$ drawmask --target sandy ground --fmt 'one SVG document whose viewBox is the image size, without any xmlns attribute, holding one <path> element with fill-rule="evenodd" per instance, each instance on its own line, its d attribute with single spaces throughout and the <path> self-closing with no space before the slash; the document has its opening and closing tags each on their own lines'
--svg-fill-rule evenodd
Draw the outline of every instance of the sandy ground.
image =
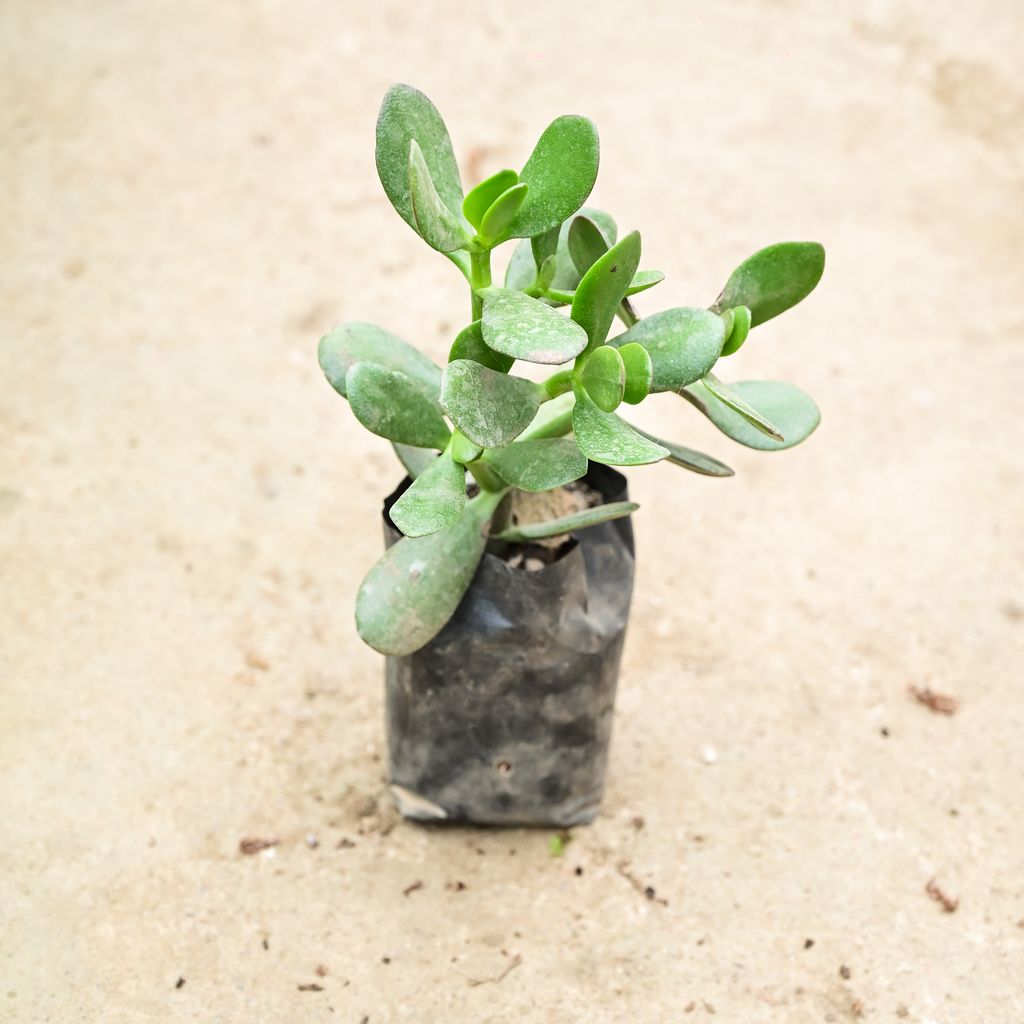
<svg viewBox="0 0 1024 1024">
<path fill-rule="evenodd" d="M 3 591 L 0 711 L 0 1016 L 4 1022 L 213 1022 L 890 1021 L 1019 1024 L 1024 1017 L 1024 756 L 1021 432 L 1024 97 L 1015 56 L 1024 20 L 1019 4 L 640 3 L 519 6 L 393 3 L 69 3 L 9 0 L 0 9 L 2 380 L 0 474 Z M 645 264 L 669 275 L 638 307 L 710 302 L 731 267 L 760 245 L 786 238 L 820 238 L 830 253 L 824 284 L 804 306 L 756 332 L 730 373 L 794 380 L 819 399 L 825 422 L 806 447 L 772 457 L 737 449 L 671 395 L 643 407 L 643 422 L 732 462 L 735 479 L 710 481 L 663 466 L 634 471 L 640 567 L 604 815 L 554 859 L 545 832 L 437 830 L 396 822 L 383 788 L 381 662 L 354 634 L 353 592 L 380 549 L 378 502 L 399 476 L 385 443 L 367 438 L 320 376 L 313 352 L 320 333 L 342 319 L 375 319 L 441 358 L 469 302 L 453 267 L 424 248 L 390 208 L 374 176 L 372 135 L 378 99 L 394 79 L 423 87 L 446 115 L 459 155 L 483 173 L 521 161 L 550 117 L 569 110 L 592 115 L 602 130 L 602 176 L 593 200 L 645 234 Z M 958 714 L 936 715 L 907 696 L 911 683 L 957 696 Z M 244 837 L 280 839 L 272 852 L 241 856 Z M 960 905 L 948 914 L 924 890 L 931 878 Z"/>
</svg>

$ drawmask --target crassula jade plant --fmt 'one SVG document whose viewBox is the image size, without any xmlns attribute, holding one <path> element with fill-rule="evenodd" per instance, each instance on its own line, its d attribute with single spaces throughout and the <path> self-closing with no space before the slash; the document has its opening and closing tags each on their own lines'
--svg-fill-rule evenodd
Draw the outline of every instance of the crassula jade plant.
<svg viewBox="0 0 1024 1024">
<path fill-rule="evenodd" d="M 652 435 L 628 423 L 621 410 L 664 392 L 683 397 L 732 440 L 765 452 L 788 448 L 805 439 L 819 425 L 819 410 L 806 394 L 789 384 L 770 381 L 723 382 L 716 373 L 718 361 L 739 351 L 751 330 L 796 304 L 813 290 L 824 269 L 824 249 L 815 242 L 783 242 L 758 251 L 736 269 L 710 307 L 675 307 L 640 319 L 629 299 L 661 282 L 663 273 L 640 269 L 641 239 L 635 230 L 620 238 L 611 216 L 584 205 L 596 181 L 599 158 L 598 131 L 588 118 L 559 116 L 544 131 L 521 171 L 501 170 L 464 193 L 449 135 L 437 110 L 423 93 L 398 84 L 385 95 L 377 123 L 376 164 L 385 192 L 398 213 L 429 246 L 449 258 L 469 283 L 471 318 L 454 338 L 444 370 L 407 343 L 371 323 L 345 323 L 321 338 L 318 355 L 324 374 L 366 429 L 391 441 L 412 482 L 389 512 L 402 536 L 370 571 L 357 594 L 356 619 L 361 638 L 383 654 L 407 655 L 430 641 L 449 620 L 469 586 L 490 538 L 522 542 L 557 536 L 633 512 L 636 504 L 617 501 L 543 523 L 516 525 L 495 514 L 511 489 L 538 492 L 561 487 L 586 475 L 589 460 L 612 466 L 635 466 L 663 461 L 711 477 L 731 476 L 733 470 L 708 455 Z M 492 282 L 491 253 L 509 240 L 517 240 L 501 287 Z M 552 374 L 538 383 L 512 372 L 516 360 L 552 367 Z M 467 498 L 467 470 L 478 485 Z M 625 330 L 609 337 L 617 318 Z"/>
</svg>

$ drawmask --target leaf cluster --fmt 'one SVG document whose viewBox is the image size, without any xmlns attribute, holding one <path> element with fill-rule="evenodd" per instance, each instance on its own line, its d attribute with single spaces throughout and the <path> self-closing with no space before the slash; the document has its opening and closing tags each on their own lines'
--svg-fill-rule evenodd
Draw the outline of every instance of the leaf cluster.
<svg viewBox="0 0 1024 1024">
<path fill-rule="evenodd" d="M 585 204 L 597 178 L 599 158 L 598 132 L 592 122 L 575 114 L 558 117 L 546 128 L 520 170 L 503 169 L 464 192 L 449 133 L 430 99 L 407 85 L 396 85 L 384 97 L 377 124 L 376 164 L 384 190 L 397 212 L 431 248 L 445 255 L 464 274 L 471 291 L 471 320 L 453 338 L 447 366 L 440 368 L 414 347 L 372 323 L 344 323 L 321 338 L 318 355 L 324 374 L 366 429 L 390 441 L 412 481 L 389 513 L 402 535 L 364 579 L 357 598 L 356 619 L 362 639 L 384 654 L 407 655 L 432 639 L 454 613 L 489 541 L 534 541 L 630 514 L 637 506 L 620 501 L 547 523 L 518 526 L 496 522 L 496 513 L 510 489 L 542 492 L 584 477 L 590 460 L 618 467 L 665 461 L 711 478 L 733 475 L 720 460 L 641 430 L 621 415 L 621 409 L 665 392 L 681 396 L 733 441 L 768 452 L 794 446 L 815 430 L 821 417 L 812 399 L 791 384 L 771 381 L 722 382 L 715 371 L 720 360 L 739 351 L 753 329 L 801 301 L 815 287 L 824 269 L 824 250 L 815 242 L 783 242 L 758 251 L 737 267 L 709 307 L 673 307 L 640 319 L 631 300 L 664 280 L 660 271 L 641 269 L 641 236 L 634 230 L 620 238 L 611 216 Z M 518 240 L 500 287 L 492 282 L 490 252 L 508 240 Z M 517 361 L 550 367 L 553 373 L 540 383 L 512 372 Z M 467 497 L 467 472 L 477 485 L 474 497 Z"/>
</svg>

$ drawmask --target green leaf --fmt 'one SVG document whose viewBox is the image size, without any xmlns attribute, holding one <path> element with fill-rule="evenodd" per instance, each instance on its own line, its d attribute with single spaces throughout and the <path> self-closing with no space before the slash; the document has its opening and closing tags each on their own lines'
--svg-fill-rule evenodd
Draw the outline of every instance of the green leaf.
<svg viewBox="0 0 1024 1024">
<path fill-rule="evenodd" d="M 818 242 L 783 242 L 765 248 L 755 253 L 734 270 L 715 304 L 716 311 L 743 305 L 751 310 L 751 326 L 757 326 L 797 304 L 813 290 L 822 276 L 825 260 L 825 251 Z"/>
<path fill-rule="evenodd" d="M 550 286 L 563 291 L 575 290 L 581 276 L 574 265 L 568 250 L 568 235 L 572 221 L 566 221 L 557 229 L 553 229 L 544 235 L 520 242 L 514 251 L 506 272 L 505 287 L 517 290 L 526 290 L 534 285 L 538 266 L 551 254 L 550 239 L 557 238 L 554 250 L 556 271 Z M 608 245 L 614 244 L 617 236 L 617 230 L 614 220 L 606 212 L 590 207 L 585 207 L 579 212 L 597 224 Z"/>
<path fill-rule="evenodd" d="M 473 227 L 479 229 L 484 215 L 495 200 L 504 192 L 518 182 L 518 176 L 514 170 L 506 169 L 500 171 L 476 185 L 466 196 L 462 205 L 463 214 Z"/>
<path fill-rule="evenodd" d="M 722 349 L 722 356 L 730 355 L 738 351 L 746 339 L 751 326 L 751 310 L 745 306 L 738 306 L 726 311 L 730 319 L 725 321 L 726 329 L 726 339 Z"/>
<path fill-rule="evenodd" d="M 548 844 L 549 853 L 553 857 L 561 857 L 565 852 L 566 848 L 573 838 L 567 830 L 550 836 Z"/>
<path fill-rule="evenodd" d="M 606 252 L 587 270 L 575 292 L 570 317 L 585 329 L 589 339 L 588 348 L 592 350 L 604 342 L 615 316 L 616 310 L 623 299 L 637 269 L 641 252 L 640 234 L 634 230 Z"/>
<path fill-rule="evenodd" d="M 543 133 L 519 175 L 519 180 L 529 186 L 530 192 L 508 231 L 511 237 L 531 237 L 547 231 L 564 221 L 580 208 L 592 190 L 598 172 L 599 148 L 597 129 L 589 119 L 573 115 L 564 115 L 554 120 Z"/>
<path fill-rule="evenodd" d="M 371 362 L 404 373 L 427 398 L 438 399 L 440 388 L 441 370 L 415 348 L 374 324 L 351 321 L 336 327 L 321 339 L 318 346 L 319 364 L 332 387 L 342 395 L 346 395 L 345 379 L 350 367 L 359 362 Z"/>
<path fill-rule="evenodd" d="M 618 349 L 625 371 L 625 381 L 623 400 L 629 404 L 639 404 L 649 395 L 653 378 L 653 365 L 649 352 L 639 343 L 629 343 Z"/>
<path fill-rule="evenodd" d="M 619 501 L 601 505 L 562 517 L 542 522 L 511 526 L 494 536 L 499 540 L 521 543 L 578 531 L 598 524 L 627 516 L 639 508 L 638 504 L 627 501 Z"/>
<path fill-rule="evenodd" d="M 418 232 L 428 245 L 441 253 L 449 253 L 468 246 L 470 239 L 459 220 L 444 204 L 435 187 L 418 143 L 414 140 L 410 143 L 409 164 L 409 178 L 415 225 Z"/>
<path fill-rule="evenodd" d="M 734 392 L 711 372 L 702 377 L 702 384 L 717 400 L 737 413 L 752 426 L 775 441 L 782 442 L 785 438 L 774 424 L 758 411 L 743 400 L 742 396 Z"/>
<path fill-rule="evenodd" d="M 651 355 L 653 370 L 652 392 L 675 391 L 701 378 L 712 368 L 719 357 L 724 339 L 724 327 L 721 317 L 707 310 L 687 307 L 679 307 L 660 312 L 644 318 L 624 333 L 610 340 L 609 344 L 619 348 L 633 342 L 641 344 Z"/>
<path fill-rule="evenodd" d="M 484 340 L 481 328 L 481 321 L 477 320 L 465 328 L 456 336 L 449 354 L 449 362 L 461 359 L 470 359 L 496 371 L 504 373 L 508 371 L 515 361 L 512 357 L 496 352 L 488 347 Z M 441 376 L 438 371 L 438 382 Z M 438 383 L 438 393 L 441 388 Z"/>
<path fill-rule="evenodd" d="M 580 478 L 587 472 L 588 461 L 572 438 L 560 437 L 518 441 L 487 453 L 485 460 L 508 483 L 524 491 L 540 492 L 556 488 Z"/>
<path fill-rule="evenodd" d="M 554 256 L 557 250 L 560 233 L 562 225 L 555 225 L 546 231 L 529 239 L 528 246 L 532 253 L 534 265 L 539 268 L 547 258 Z M 524 240 L 519 246 L 526 247 L 528 243 Z"/>
<path fill-rule="evenodd" d="M 450 526 L 458 518 L 466 503 L 466 480 L 464 467 L 453 461 L 450 452 L 446 451 L 433 461 L 431 465 L 414 480 L 392 507 L 389 514 L 392 521 L 406 537 L 417 537 L 431 534 Z"/>
<path fill-rule="evenodd" d="M 527 361 L 548 364 L 561 364 L 575 357 L 586 347 L 587 338 L 583 329 L 545 304 L 522 293 L 508 289 L 491 287 L 480 290 L 484 303 L 482 326 L 484 340 L 491 349 Z"/>
<path fill-rule="evenodd" d="M 492 246 L 506 237 L 508 227 L 525 200 L 528 192 L 528 187 L 524 182 L 513 186 L 499 196 L 485 214 L 479 232 L 482 239 Z"/>
<path fill-rule="evenodd" d="M 573 264 L 581 278 L 596 261 L 607 252 L 610 247 L 597 224 L 585 215 L 578 215 L 571 220 L 567 238 L 568 251 Z"/>
<path fill-rule="evenodd" d="M 617 350 L 608 346 L 600 346 L 588 356 L 579 374 L 580 382 L 599 409 L 607 413 L 613 412 L 619 405 L 623 399 L 626 375 L 625 367 L 622 358 Z"/>
<path fill-rule="evenodd" d="M 346 391 L 351 408 L 359 421 L 370 431 L 389 440 L 414 447 L 445 449 L 451 435 L 437 406 L 421 392 L 411 378 L 402 373 L 371 362 L 359 362 L 350 368 L 346 377 Z"/>
<path fill-rule="evenodd" d="M 820 423 L 820 412 L 811 397 L 794 386 L 784 382 L 762 381 L 745 381 L 732 384 L 731 392 L 771 421 L 785 437 L 784 441 L 775 441 L 753 426 L 742 416 L 715 398 L 702 381 L 687 388 L 682 394 L 730 438 L 750 448 L 767 451 L 781 450 L 792 447 L 807 438 Z"/>
<path fill-rule="evenodd" d="M 529 239 L 525 239 L 520 241 L 514 249 L 505 273 L 504 287 L 509 290 L 525 291 L 534 287 L 537 278 L 538 270 Z"/>
<path fill-rule="evenodd" d="M 425 471 L 437 459 L 437 452 L 433 449 L 419 448 L 392 442 L 392 446 L 400 462 L 410 478 L 414 480 Z"/>
<path fill-rule="evenodd" d="M 662 272 L 654 270 L 639 270 L 634 276 L 626 293 L 626 297 L 645 291 L 663 281 L 665 276 Z"/>
<path fill-rule="evenodd" d="M 573 428 L 579 448 L 591 459 L 609 465 L 641 465 L 659 461 L 669 455 L 668 450 L 644 437 L 615 414 L 601 411 L 582 388 L 577 386 L 575 390 L 576 400 L 572 420 Z"/>
<path fill-rule="evenodd" d="M 455 360 L 445 368 L 442 384 L 442 402 L 449 416 L 462 433 L 472 441 L 486 448 L 500 447 L 514 440 L 532 421 L 539 407 L 542 390 L 539 385 L 525 379 L 497 372 L 470 360 Z"/>
<path fill-rule="evenodd" d="M 411 654 L 436 636 L 452 616 L 473 579 L 487 540 L 485 528 L 503 494 L 484 491 L 468 502 L 462 513 L 451 526 L 427 536 L 403 538 L 389 548 L 363 581 L 356 602 L 356 623 L 360 635 L 367 644 L 384 654 L 400 656 Z"/>
<path fill-rule="evenodd" d="M 634 426 L 633 429 L 655 443 L 659 444 L 668 450 L 669 454 L 666 461 L 699 474 L 714 477 L 728 477 L 734 475 L 734 471 L 728 466 L 716 459 L 698 451 L 657 437 L 639 428 Z"/>
<path fill-rule="evenodd" d="M 436 108 L 424 94 L 407 85 L 400 84 L 391 87 L 385 96 L 380 109 L 376 131 L 376 164 L 381 183 L 392 204 L 405 221 L 417 231 L 409 185 L 409 162 L 410 144 L 414 139 L 422 150 L 430 177 L 443 204 L 451 211 L 459 211 L 462 203 L 462 188 L 457 164 L 446 127 Z"/>
<path fill-rule="evenodd" d="M 557 272 L 557 258 L 553 255 L 545 257 L 537 273 L 536 282 L 536 286 L 542 291 L 546 290 L 552 283 Z"/>
</svg>

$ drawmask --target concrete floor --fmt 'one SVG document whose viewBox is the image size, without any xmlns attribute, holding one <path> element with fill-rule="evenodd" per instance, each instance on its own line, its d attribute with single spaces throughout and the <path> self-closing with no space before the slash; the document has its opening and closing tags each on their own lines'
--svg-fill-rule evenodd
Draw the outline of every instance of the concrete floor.
<svg viewBox="0 0 1024 1024">
<path fill-rule="evenodd" d="M 1016 1024 L 1024 1020 L 1024 617 L 1021 459 L 1024 101 L 1017 51 L 1024 19 L 1017 0 L 971 4 L 757 2 L 601 4 L 116 3 L 10 0 L 0 8 L 0 328 L 0 573 L 0 1020 L 15 1022 L 359 1022 L 881 1021 Z M 738 476 L 715 482 L 664 465 L 632 471 L 640 571 L 603 816 L 554 858 L 545 832 L 428 829 L 396 822 L 383 788 L 381 659 L 358 641 L 351 616 L 355 587 L 379 553 L 378 502 L 400 475 L 385 444 L 365 436 L 315 366 L 316 339 L 341 319 L 374 319 L 441 359 L 469 309 L 457 272 L 420 243 L 389 207 L 373 171 L 373 127 L 379 98 L 393 80 L 411 81 L 435 99 L 475 177 L 521 161 L 553 115 L 586 112 L 602 130 L 602 173 L 593 201 L 644 232 L 645 260 L 668 280 L 638 300 L 639 311 L 710 302 L 732 267 L 759 246 L 787 238 L 819 238 L 830 253 L 824 282 L 805 305 L 760 329 L 729 368 L 734 377 L 791 379 L 818 398 L 825 421 L 808 445 L 778 456 L 738 450 L 671 395 L 645 405 L 641 422 L 731 462 Z M 956 715 L 934 714 L 907 695 L 913 684 L 959 697 Z M 238 853 L 242 838 L 278 838 L 279 846 L 250 857 Z M 949 914 L 924 891 L 931 878 L 960 905 Z"/>
</svg>

